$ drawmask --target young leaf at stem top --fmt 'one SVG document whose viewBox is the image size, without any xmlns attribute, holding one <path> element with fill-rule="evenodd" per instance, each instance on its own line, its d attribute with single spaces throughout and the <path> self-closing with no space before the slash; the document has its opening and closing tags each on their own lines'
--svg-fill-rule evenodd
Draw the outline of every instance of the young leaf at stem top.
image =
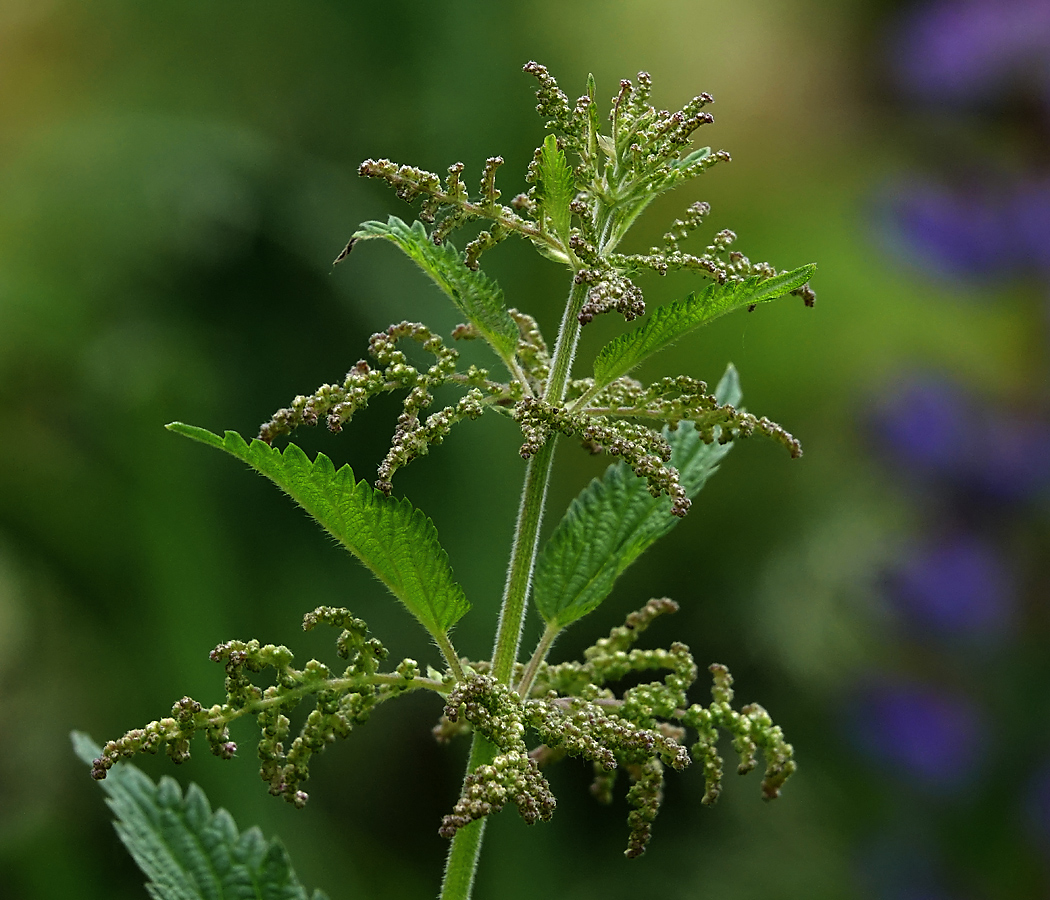
<svg viewBox="0 0 1050 900">
<path fill-rule="evenodd" d="M 421 222 L 416 221 L 410 226 L 392 214 L 386 223 L 375 221 L 364 222 L 351 241 L 383 238 L 395 244 L 423 269 L 492 347 L 512 372 L 516 372 L 514 358 L 519 332 L 505 305 L 502 292 L 497 283 L 480 271 L 467 266 L 462 254 L 450 244 L 435 245 Z"/>
<path fill-rule="evenodd" d="M 153 900 L 328 900 L 319 889 L 309 895 L 294 872 L 287 851 L 277 839 L 266 840 L 257 827 L 240 832 L 230 814 L 223 808 L 213 812 L 205 794 L 193 783 L 184 794 L 175 780 L 165 777 L 156 783 L 130 763 L 121 763 L 113 768 L 101 786 L 108 796 L 107 802 L 116 818 L 114 825 L 118 836 L 149 880 L 145 887 Z M 78 756 L 90 765 L 102 750 L 86 735 L 75 731 L 71 736 Z"/>
<path fill-rule="evenodd" d="M 434 523 L 406 499 L 398 500 L 372 488 L 365 480 L 357 482 L 349 465 L 336 470 L 330 459 L 321 453 L 312 462 L 298 446 L 289 443 L 283 452 L 255 439 L 248 445 L 238 433 L 228 430 L 223 438 L 199 427 L 173 422 L 167 429 L 234 455 L 271 479 L 368 568 L 390 590 L 424 626 L 448 655 L 448 631 L 470 608 L 462 588 L 454 579 L 447 553 L 441 548 Z"/>
<path fill-rule="evenodd" d="M 816 266 L 807 265 L 766 279 L 756 275 L 741 281 L 709 285 L 704 291 L 691 294 L 687 299 L 657 308 L 641 326 L 615 339 L 602 348 L 594 363 L 595 389 L 603 387 L 626 374 L 650 356 L 670 345 L 689 332 L 735 309 L 777 299 L 803 286 L 813 276 Z"/>
<path fill-rule="evenodd" d="M 575 177 L 572 168 L 568 165 L 565 155 L 558 147 L 557 137 L 548 134 L 541 148 L 539 170 L 542 192 L 542 213 L 549 218 L 552 228 L 567 250 L 569 243 L 571 216 L 570 204 L 576 193 Z"/>
<path fill-rule="evenodd" d="M 610 466 L 601 480 L 594 479 L 575 500 L 547 542 L 537 563 L 534 593 L 536 607 L 549 626 L 559 631 L 596 608 L 611 592 L 617 578 L 654 542 L 671 531 L 680 519 L 670 513 L 671 501 L 667 496 L 652 497 L 643 478 L 636 478 L 622 461 Z M 678 469 L 688 497 L 695 497 L 733 444 L 704 443 L 690 423 L 682 423 L 675 432 L 664 432 L 673 450 L 671 463 Z M 736 369 L 730 365 L 715 391 L 719 404 L 738 405 L 742 395 Z"/>
</svg>

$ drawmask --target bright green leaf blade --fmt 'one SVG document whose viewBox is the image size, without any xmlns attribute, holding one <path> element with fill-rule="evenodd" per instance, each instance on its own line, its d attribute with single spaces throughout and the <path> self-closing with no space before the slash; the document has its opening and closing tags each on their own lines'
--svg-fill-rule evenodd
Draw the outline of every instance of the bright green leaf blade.
<svg viewBox="0 0 1050 900">
<path fill-rule="evenodd" d="M 546 544 L 537 563 L 534 590 L 535 605 L 547 623 L 561 629 L 593 610 L 610 594 L 617 578 L 654 542 L 671 531 L 680 520 L 670 513 L 671 501 L 666 495 L 655 499 L 649 493 L 645 479 L 638 477 L 621 461 L 609 467 L 602 479 L 594 479 L 574 501 Z M 696 496 L 733 444 L 705 444 L 691 424 L 683 421 L 676 431 L 665 433 L 673 449 L 672 464 L 678 469 L 689 498 Z M 741 397 L 739 381 L 735 368 L 729 366 L 715 393 L 720 404 L 739 404 Z"/>
<path fill-rule="evenodd" d="M 147 890 L 156 900 L 328 900 L 322 892 L 307 893 L 292 868 L 286 849 L 277 839 L 267 841 L 257 827 L 240 833 L 231 816 L 223 808 L 213 812 L 202 789 L 192 784 L 184 795 L 176 781 L 166 776 L 156 783 L 130 763 L 117 763 L 101 783 L 116 819 L 114 825 L 122 842 L 148 879 Z M 74 731 L 72 738 L 77 755 L 89 765 L 102 751 L 87 735 Z"/>
<path fill-rule="evenodd" d="M 815 266 L 809 265 L 764 280 L 756 275 L 743 281 L 709 285 L 704 291 L 690 295 L 687 299 L 657 308 L 642 325 L 610 342 L 600 352 L 594 363 L 595 383 L 602 387 L 623 376 L 647 358 L 670 345 L 689 332 L 737 308 L 774 300 L 804 285 L 815 273 Z"/>
<path fill-rule="evenodd" d="M 406 499 L 389 498 L 363 481 L 357 482 L 349 465 L 336 470 L 331 460 L 321 453 L 312 462 L 299 447 L 291 443 L 282 451 L 257 439 L 248 444 L 237 432 L 227 431 L 224 438 L 196 426 L 172 423 L 169 430 L 230 453 L 272 480 L 363 563 L 402 602 L 433 636 L 446 633 L 470 608 L 462 588 L 454 579 L 447 553 L 441 548 L 434 523 Z"/>
<path fill-rule="evenodd" d="M 539 170 L 542 193 L 542 205 L 544 214 L 550 218 L 553 230 L 567 247 L 570 232 L 571 216 L 570 204 L 576 194 L 575 175 L 566 160 L 565 154 L 557 147 L 557 138 L 553 135 L 548 135 L 541 148 L 539 164 Z"/>
<path fill-rule="evenodd" d="M 421 267 L 451 300 L 456 307 L 490 344 L 501 358 L 507 361 L 512 359 L 516 351 L 519 332 L 505 305 L 502 292 L 497 283 L 479 270 L 473 270 L 465 264 L 462 254 L 449 243 L 435 245 L 421 222 L 416 221 L 410 226 L 396 216 L 390 216 L 388 222 L 366 221 L 353 236 L 352 241 L 382 238 L 392 242 Z"/>
</svg>

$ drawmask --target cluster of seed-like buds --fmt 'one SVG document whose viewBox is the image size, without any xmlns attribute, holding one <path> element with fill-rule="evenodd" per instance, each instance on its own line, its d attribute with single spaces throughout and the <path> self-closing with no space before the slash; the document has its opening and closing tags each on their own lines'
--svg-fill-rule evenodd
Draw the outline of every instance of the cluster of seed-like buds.
<svg viewBox="0 0 1050 900">
<path fill-rule="evenodd" d="M 480 766 L 465 780 L 463 793 L 452 812 L 444 818 L 440 833 L 449 838 L 462 826 L 514 802 L 527 823 L 550 818 L 556 803 L 539 768 L 539 761 L 548 762 L 565 755 L 581 757 L 592 762 L 605 775 L 622 767 L 641 789 L 629 791 L 628 798 L 635 810 L 628 819 L 632 828 L 627 854 L 635 857 L 644 849 L 659 800 L 659 789 L 653 790 L 653 773 L 662 773 L 665 764 L 681 770 L 691 762 L 687 748 L 680 743 L 681 730 L 647 726 L 631 719 L 640 707 L 618 703 L 614 708 L 603 706 L 595 690 L 592 697 L 563 697 L 552 691 L 523 701 L 514 691 L 483 673 L 458 684 L 448 695 L 444 721 L 454 724 L 464 720 L 495 744 L 499 751 L 492 764 Z M 525 743 L 526 726 L 536 732 L 544 744 L 529 754 Z M 659 712 L 646 708 L 645 716 L 661 715 L 666 704 L 661 703 Z M 669 689 L 677 696 L 680 684 Z"/>
<path fill-rule="evenodd" d="M 91 775 L 97 780 L 103 780 L 111 767 L 121 760 L 130 759 L 139 753 L 155 754 L 162 748 L 175 763 L 182 763 L 190 757 L 190 742 L 198 731 L 204 732 L 212 752 L 223 759 L 231 759 L 236 752 L 238 746 L 230 739 L 223 707 L 216 706 L 206 709 L 198 702 L 189 697 L 184 697 L 173 705 L 171 716 L 154 721 L 141 728 L 132 729 L 118 739 L 109 741 L 104 745 L 100 756 L 93 761 Z"/>
<path fill-rule="evenodd" d="M 671 449 L 665 438 L 657 431 L 628 421 L 617 421 L 587 413 L 571 412 L 564 407 L 555 406 L 535 397 L 525 397 L 516 404 L 513 415 L 522 430 L 524 441 L 519 452 L 525 460 L 538 452 L 554 433 L 578 437 L 587 448 L 596 453 L 603 452 L 622 458 L 635 474 L 646 479 L 650 493 L 655 497 L 665 493 L 672 498 L 672 514 L 682 517 L 686 514 L 691 504 L 681 483 L 677 469 L 667 464 L 671 456 Z"/>
<path fill-rule="evenodd" d="M 628 816 L 629 837 L 628 846 L 624 853 L 627 858 L 635 858 L 643 854 L 651 837 L 653 824 L 663 800 L 664 766 L 658 758 L 651 758 L 642 763 L 628 767 L 628 773 L 633 783 L 627 793 L 627 801 L 633 807 Z"/>
<path fill-rule="evenodd" d="M 688 647 L 676 642 L 669 649 L 643 650 L 634 647 L 636 640 L 655 618 L 678 610 L 673 600 L 655 598 L 584 652 L 584 661 L 541 666 L 526 706 L 525 722 L 538 730 L 549 746 L 591 759 L 595 765 L 594 796 L 602 802 L 610 802 L 615 772 L 608 766 L 609 756 L 595 751 L 594 746 L 607 746 L 633 782 L 627 797 L 634 809 L 629 818 L 631 833 L 627 856 L 643 853 L 661 799 L 664 765 L 682 768 L 694 759 L 702 764 L 707 788 L 703 803 L 713 803 L 720 791 L 723 761 L 716 751 L 720 728 L 732 736 L 734 749 L 741 755 L 740 774 L 745 774 L 756 766 L 755 754 L 761 749 L 766 759 L 766 774 L 761 787 L 766 800 L 776 798 L 784 781 L 796 770 L 791 747 L 763 709 L 755 703 L 737 711 L 732 708 L 732 679 L 725 667 L 717 664 L 708 667 L 714 677 L 713 702 L 707 707 L 695 704 L 686 708 L 686 693 L 699 673 Z M 666 669 L 665 679 L 631 686 L 619 699 L 604 686 L 632 674 Z M 685 727 L 697 731 L 697 740 L 688 754 L 683 746 Z M 566 717 L 560 722 L 555 712 Z"/>
<path fill-rule="evenodd" d="M 459 175 L 463 167 L 461 163 L 449 169 L 448 191 L 442 191 L 441 179 L 436 174 L 417 167 L 397 164 L 388 159 L 366 159 L 359 165 L 358 174 L 365 177 L 381 179 L 393 186 L 398 197 L 409 203 L 419 197 L 424 197 L 424 206 L 419 217 L 424 221 L 433 222 L 437 206 L 436 199 L 446 195 L 449 200 L 466 195 L 461 190 Z"/>
<path fill-rule="evenodd" d="M 705 382 L 685 375 L 662 378 L 648 386 L 629 378 L 618 379 L 596 395 L 587 406 L 588 414 L 624 418 L 638 417 L 664 422 L 673 428 L 683 421 L 689 421 L 696 427 L 699 437 L 706 443 L 717 441 L 725 443 L 737 438 L 761 434 L 781 444 L 796 458 L 802 455 L 801 443 L 781 426 L 765 417 L 758 417 L 727 404 L 719 404 L 715 396 L 709 393 Z M 584 393 L 593 383 L 589 378 L 574 382 L 570 396 Z"/>
<path fill-rule="evenodd" d="M 451 838 L 459 828 L 500 809 L 508 802 L 514 802 L 527 824 L 550 819 L 556 806 L 556 801 L 535 760 L 530 756 L 524 740 L 523 707 L 519 697 L 509 688 L 488 675 L 478 675 L 460 683 L 448 694 L 444 717 L 454 724 L 462 717 L 500 749 L 492 764 L 479 766 L 466 778 L 462 794 L 451 813 L 444 817 L 439 834 Z"/>
<path fill-rule="evenodd" d="M 612 311 L 619 311 L 627 321 L 631 321 L 645 314 L 645 305 L 643 293 L 630 279 L 612 269 L 602 270 L 594 270 L 582 269 L 575 277 L 577 283 L 593 283 L 577 317 L 581 324 L 588 324 L 595 316 Z"/>
<path fill-rule="evenodd" d="M 525 722 L 537 731 L 548 747 L 565 751 L 568 755 L 584 757 L 607 770 L 615 769 L 619 762 L 638 763 L 656 754 L 678 770 L 684 768 L 691 762 L 686 748 L 660 730 L 637 724 L 620 704 L 613 711 L 582 697 L 563 698 L 548 694 L 545 698 L 528 700 L 525 704 Z"/>
<path fill-rule="evenodd" d="M 611 709 L 581 698 L 558 698 L 553 692 L 546 698 L 526 701 L 525 720 L 543 738 L 545 748 L 590 760 L 596 768 L 596 788 L 591 791 L 601 799 L 611 796 L 615 770 L 624 769 L 635 786 L 628 790 L 627 799 L 633 809 L 628 818 L 630 833 L 626 854 L 630 859 L 643 853 L 663 795 L 659 788 L 665 763 L 680 771 L 691 762 L 688 751 L 674 735 L 661 728 L 650 728 L 633 721 L 629 711 L 622 706 Z M 657 790 L 651 790 L 653 774 L 658 774 Z"/>
<path fill-rule="evenodd" d="M 532 316 L 513 308 L 508 311 L 520 330 L 517 351 L 517 358 L 530 383 L 530 387 L 539 394 L 549 375 L 551 360 L 547 345 L 536 321 Z"/>
<path fill-rule="evenodd" d="M 709 210 L 707 203 L 692 204 L 686 217 L 675 221 L 671 231 L 664 235 L 665 249 L 653 247 L 646 254 L 609 254 L 607 258 L 611 264 L 628 273 L 648 269 L 663 275 L 670 271 L 693 270 L 722 284 L 741 281 L 756 275 L 765 280 L 777 274 L 777 269 L 767 262 L 753 262 L 741 252 L 729 249 L 736 239 L 735 233 L 727 229 L 718 232 L 700 255 L 683 252 L 678 245 L 699 223 Z M 809 294 L 814 297 L 812 290 L 807 288 Z"/>
<path fill-rule="evenodd" d="M 710 205 L 704 201 L 698 201 L 691 204 L 682 218 L 674 221 L 670 229 L 663 237 L 665 243 L 670 250 L 675 251 L 679 250 L 679 242 L 686 238 L 701 225 L 703 220 L 710 212 Z"/>
<path fill-rule="evenodd" d="M 350 661 L 342 675 L 334 675 L 325 664 L 311 659 L 301 670 L 292 667 L 293 655 L 287 647 L 251 641 L 231 641 L 218 645 L 210 654 L 212 660 L 224 664 L 226 701 L 207 708 L 187 696 L 174 705 L 171 716 L 131 731 L 104 746 L 91 774 L 101 780 L 115 763 L 141 752 L 155 753 L 163 748 L 174 761 L 181 762 L 190 757 L 190 742 L 197 732 L 203 732 L 213 753 L 228 760 L 238 749 L 229 737 L 228 726 L 232 721 L 247 715 L 253 716 L 260 731 L 258 750 L 260 774 L 272 793 L 301 808 L 308 796 L 300 787 L 307 778 L 310 759 L 338 737 L 346 737 L 355 725 L 365 722 L 377 704 L 410 689 L 420 676 L 415 660 L 403 659 L 394 673 L 378 676 L 379 663 L 388 656 L 381 642 L 369 636 L 366 624 L 346 610 L 322 606 L 303 618 L 306 631 L 322 623 L 342 629 L 336 644 L 339 656 Z M 289 713 L 311 694 L 316 703 L 297 735 L 286 745 L 291 733 Z M 275 673 L 274 683 L 264 688 L 254 683 L 250 675 L 272 668 Z"/>
<path fill-rule="evenodd" d="M 767 712 L 759 704 L 751 704 L 737 711 L 732 708 L 732 677 L 724 666 L 714 664 L 709 667 L 714 679 L 712 689 L 713 701 L 707 708 L 695 703 L 680 717 L 682 723 L 698 731 L 698 739 L 692 748 L 692 756 L 703 761 L 706 789 L 702 803 L 709 804 L 715 802 L 720 794 L 723 762 L 717 751 L 718 727 L 733 736 L 733 746 L 740 758 L 738 772 L 744 775 L 756 767 L 756 752 L 762 749 L 766 763 L 766 769 L 762 785 L 764 799 L 771 800 L 779 796 L 781 786 L 796 769 L 791 745 L 786 742 L 779 726 L 774 725 Z"/>
<path fill-rule="evenodd" d="M 289 407 L 280 410 L 260 428 L 259 438 L 270 444 L 278 436 L 291 433 L 298 425 L 314 425 L 324 416 L 330 431 L 337 432 L 377 394 L 397 390 L 407 391 L 390 450 L 379 467 L 376 486 L 389 494 L 393 472 L 442 442 L 456 422 L 480 417 L 487 403 L 510 400 L 513 394 L 508 386 L 490 381 L 486 370 L 472 366 L 465 372 L 457 372 L 458 351 L 446 346 L 440 337 L 420 323 L 401 322 L 371 336 L 368 351 L 376 366 L 360 361 L 348 372 L 342 385 L 324 385 L 312 394 L 297 396 Z M 449 383 L 469 389 L 457 403 L 438 410 L 421 420 L 421 414 L 433 404 L 433 390 Z M 397 344 L 406 338 L 414 341 L 434 357 L 434 363 L 423 371 L 414 366 Z M 471 331 L 465 327 L 454 336 L 471 337 Z M 527 320 L 535 331 L 535 321 L 519 314 L 522 321 Z M 540 363 L 538 346 L 531 355 Z"/>
<path fill-rule="evenodd" d="M 730 158 L 723 150 L 712 154 L 708 147 L 691 152 L 687 149 L 697 128 L 714 120 L 703 108 L 714 100 L 708 93 L 697 95 L 678 112 L 659 111 L 650 105 L 651 79 L 646 72 L 639 73 L 636 85 L 624 79 L 610 111 L 611 135 L 600 134 L 600 121 L 594 99 L 594 79 L 589 79 L 587 91 L 573 106 L 544 66 L 531 61 L 524 69 L 537 79 L 538 111 L 547 118 L 547 127 L 557 135 L 560 148 L 576 152 L 581 162 L 576 171 L 577 183 L 584 189 L 571 206 L 581 224 L 577 237 L 603 256 L 616 245 L 642 209 L 660 193 L 685 180 L 697 176 L 713 164 Z M 530 167 L 528 180 L 535 183 L 539 168 L 539 156 Z M 598 217 L 611 214 L 611 220 L 598 229 Z M 604 309 L 600 297 L 591 297 L 592 305 Z M 580 259 L 587 260 L 587 253 L 577 253 Z M 621 269 L 618 274 L 624 278 L 628 273 Z"/>
<path fill-rule="evenodd" d="M 559 135 L 561 145 L 585 157 L 590 143 L 588 133 L 591 128 L 591 110 L 593 106 L 593 97 L 588 94 L 582 96 L 575 105 L 571 105 L 566 95 L 544 66 L 532 60 L 523 67 L 523 71 L 535 77 L 538 82 L 536 90 L 537 102 L 537 112 L 546 119 L 545 127 Z M 529 181 L 536 180 L 530 176 Z"/>
<path fill-rule="evenodd" d="M 658 111 L 649 103 L 652 90 L 652 78 L 647 72 L 638 72 L 637 85 L 626 79 L 621 81 L 618 93 L 613 99 L 609 118 L 612 124 L 612 137 L 616 151 L 626 144 L 638 167 L 648 171 L 655 180 L 666 174 L 660 170 L 670 163 L 679 163 L 679 167 L 688 167 L 708 156 L 701 152 L 682 158 L 681 153 L 689 144 L 695 131 L 701 126 L 713 122 L 713 117 L 702 109 L 714 100 L 710 94 L 702 93 L 693 98 L 678 112 Z"/>
<path fill-rule="evenodd" d="M 518 210 L 527 209 L 530 204 L 515 197 L 514 208 L 498 203 L 501 194 L 495 183 L 496 170 L 505 162 L 501 156 L 487 158 L 482 174 L 479 199 L 471 200 L 461 177 L 464 169 L 462 161 L 449 166 L 444 186 L 438 174 L 415 167 L 397 164 L 387 159 L 365 160 L 359 167 L 359 175 L 383 180 L 392 186 L 399 197 L 410 202 L 418 198 L 423 200 L 419 215 L 421 222 L 436 223 L 430 235 L 435 244 L 441 244 L 457 228 L 473 220 L 486 219 L 493 223 L 468 244 L 465 250 L 465 262 L 471 269 L 477 269 L 479 256 L 514 232 L 535 239 L 543 239 L 542 232 L 534 222 L 519 215 Z M 349 250 L 349 246 L 337 260 L 343 259 Z"/>
</svg>

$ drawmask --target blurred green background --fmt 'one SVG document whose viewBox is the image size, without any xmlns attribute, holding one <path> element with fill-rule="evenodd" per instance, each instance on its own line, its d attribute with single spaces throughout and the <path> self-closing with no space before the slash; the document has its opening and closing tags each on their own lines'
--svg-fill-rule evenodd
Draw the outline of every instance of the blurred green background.
<svg viewBox="0 0 1050 900">
<path fill-rule="evenodd" d="M 382 186 L 356 178 L 361 158 L 386 156 L 436 171 L 462 159 L 474 183 L 486 156 L 503 154 L 500 188 L 512 197 L 543 131 L 523 62 L 541 60 L 573 98 L 593 71 L 603 99 L 641 68 L 653 73 L 656 104 L 674 109 L 702 89 L 714 94 L 716 123 L 701 135 L 735 160 L 652 205 L 630 241 L 646 249 L 694 199 L 711 202 L 710 231 L 733 227 L 746 254 L 786 268 L 817 261 L 815 309 L 793 300 L 721 320 L 642 374 L 682 371 L 715 382 L 730 360 L 740 369 L 749 409 L 781 422 L 804 442 L 801 462 L 760 440 L 737 447 L 679 529 L 626 574 L 607 603 L 558 642 L 553 658 L 569 657 L 654 595 L 677 598 L 683 611 L 650 631 L 652 642 L 688 641 L 699 661 L 729 665 L 742 702 L 762 701 L 795 744 L 801 770 L 775 805 L 760 802 L 757 776 L 729 780 L 719 805 L 703 809 L 700 772 L 671 777 L 651 849 L 640 861 L 623 860 L 625 803 L 602 809 L 589 800 L 587 767 L 569 761 L 550 774 L 560 804 L 553 823 L 528 829 L 508 810 L 491 823 L 476 896 L 798 898 L 1037 898 L 1049 896 L 1050 817 L 1037 782 L 1047 751 L 1047 506 L 999 522 L 1015 543 L 1019 617 L 1011 636 L 994 645 L 945 646 L 900 624 L 885 596 L 885 574 L 924 529 L 931 497 L 877 448 L 868 419 L 907 371 L 937 372 L 985 402 L 1046 405 L 1045 291 L 1036 279 L 948 280 L 901 258 L 879 223 L 880 194 L 928 154 L 924 118 L 892 89 L 888 58 L 903 5 L 875 0 L 616 0 L 612 2 L 260 3 L 3 0 L 0 12 L 0 730 L 0 895 L 16 899 L 145 897 L 142 880 L 110 828 L 101 792 L 70 752 L 71 728 L 103 740 L 162 715 L 179 696 L 219 700 L 223 674 L 206 656 L 220 640 L 255 637 L 330 660 L 330 635 L 299 632 L 300 615 L 322 603 L 351 606 L 398 657 L 434 658 L 421 629 L 277 491 L 233 462 L 165 432 L 172 419 L 250 434 L 281 405 L 344 373 L 363 354 L 368 335 L 399 319 L 422 320 L 447 334 L 457 317 L 394 247 L 370 245 L 334 271 L 330 264 L 360 220 L 412 213 Z M 337 899 L 434 897 L 446 846 L 436 827 L 457 796 L 466 746 L 438 747 L 429 735 L 439 704 L 416 695 L 391 705 L 316 762 L 303 812 L 269 797 L 256 774 L 250 726 L 236 731 L 243 753 L 225 764 L 203 749 L 176 772 L 165 759 L 145 759 L 146 771 L 201 783 L 214 804 L 286 841 L 303 881 Z M 456 629 L 458 649 L 477 658 L 488 654 L 523 467 L 509 422 L 485 420 L 459 427 L 443 446 L 399 475 L 396 488 L 433 517 L 475 610 Z M 919 778 L 856 723 L 858 689 L 881 678 L 921 677 L 965 694 L 979 711 L 978 760 L 955 781 Z M 552 340 L 566 287 L 563 272 L 511 240 L 484 258 L 512 304 L 535 313 Z M 398 406 L 378 402 L 343 434 L 301 433 L 296 440 L 368 475 L 383 455 Z M 562 441 L 547 523 L 605 463 Z M 644 282 L 650 305 L 679 297 L 694 285 L 676 276 Z M 586 330 L 584 355 L 624 327 L 609 316 Z M 1006 148 L 1006 131 L 991 129 L 983 152 Z"/>
</svg>

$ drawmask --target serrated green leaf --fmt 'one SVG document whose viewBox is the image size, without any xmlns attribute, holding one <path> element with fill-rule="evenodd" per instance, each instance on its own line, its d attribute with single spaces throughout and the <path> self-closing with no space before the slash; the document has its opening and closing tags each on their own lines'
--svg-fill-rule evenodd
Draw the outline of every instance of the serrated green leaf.
<svg viewBox="0 0 1050 900">
<path fill-rule="evenodd" d="M 257 439 L 248 444 L 237 432 L 227 431 L 224 438 L 194 426 L 172 422 L 167 429 L 234 455 L 273 481 L 367 567 L 393 593 L 433 636 L 444 635 L 470 608 L 461 586 L 454 579 L 447 553 L 441 548 L 434 523 L 406 499 L 393 499 L 372 488 L 366 481 L 356 481 L 349 465 L 336 470 L 330 459 L 321 453 L 313 461 L 297 446 L 289 443 L 283 452 Z"/>
<path fill-rule="evenodd" d="M 502 292 L 497 283 L 479 270 L 473 270 L 466 265 L 462 254 L 447 242 L 439 245 L 433 243 L 421 222 L 416 221 L 410 226 L 396 216 L 390 216 L 388 222 L 366 221 L 353 236 L 352 241 L 380 238 L 391 241 L 420 266 L 452 301 L 455 306 L 490 344 L 500 357 L 506 361 L 512 360 L 517 348 L 518 328 L 506 308 Z"/>
<path fill-rule="evenodd" d="M 157 784 L 136 767 L 126 762 L 115 765 L 101 784 L 116 819 L 114 825 L 120 839 L 148 879 L 147 890 L 155 900 L 328 900 L 320 890 L 308 894 L 293 870 L 286 850 L 277 838 L 267 841 L 257 827 L 240 833 L 232 817 L 223 808 L 213 812 L 201 788 L 192 783 L 184 795 L 178 783 L 166 776 Z M 75 731 L 71 736 L 77 755 L 89 765 L 102 751 L 87 735 Z"/>
<path fill-rule="evenodd" d="M 687 299 L 657 308 L 642 325 L 610 342 L 599 352 L 594 365 L 596 387 L 603 387 L 626 374 L 650 356 L 670 345 L 689 332 L 737 308 L 774 300 L 800 287 L 810 279 L 815 271 L 815 265 L 808 265 L 764 280 L 756 275 L 743 281 L 709 285 L 704 291 L 692 294 Z"/>
<path fill-rule="evenodd" d="M 645 479 L 637 477 L 622 461 L 609 467 L 601 480 L 595 478 L 573 502 L 547 542 L 537 563 L 534 590 L 535 605 L 547 624 L 562 629 L 594 609 L 610 594 L 617 578 L 653 543 L 672 530 L 680 519 L 671 514 L 671 500 L 667 496 L 651 497 Z M 696 496 L 733 444 L 704 443 L 691 423 L 683 422 L 675 432 L 664 432 L 672 447 L 672 463 L 678 470 L 689 498 Z M 735 368 L 729 365 L 715 393 L 720 404 L 739 404 L 741 397 L 739 380 Z"/>
<path fill-rule="evenodd" d="M 539 170 L 542 193 L 543 213 L 550 218 L 553 230 L 567 247 L 570 232 L 571 216 L 570 204 L 576 194 L 575 177 L 571 167 L 567 163 L 565 155 L 557 146 L 557 138 L 553 135 L 547 135 L 540 152 Z"/>
</svg>

